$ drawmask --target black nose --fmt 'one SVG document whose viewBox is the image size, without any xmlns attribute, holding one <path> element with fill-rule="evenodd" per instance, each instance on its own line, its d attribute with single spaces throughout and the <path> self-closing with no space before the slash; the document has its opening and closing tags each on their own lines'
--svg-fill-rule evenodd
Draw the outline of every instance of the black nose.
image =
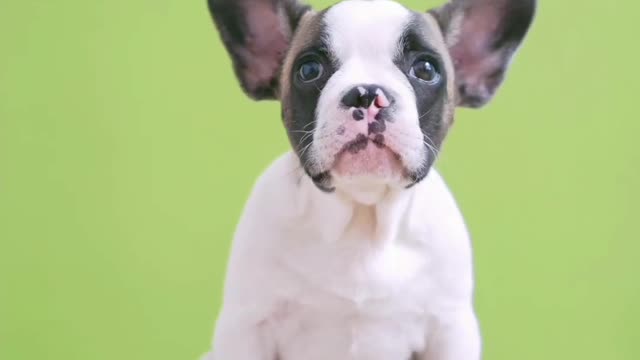
<svg viewBox="0 0 640 360">
<path fill-rule="evenodd" d="M 351 108 L 351 107 L 360 108 L 369 108 L 378 96 L 384 97 L 386 102 L 392 101 L 388 93 L 381 86 L 375 85 L 359 85 L 348 91 L 341 101 L 343 106 Z"/>
</svg>

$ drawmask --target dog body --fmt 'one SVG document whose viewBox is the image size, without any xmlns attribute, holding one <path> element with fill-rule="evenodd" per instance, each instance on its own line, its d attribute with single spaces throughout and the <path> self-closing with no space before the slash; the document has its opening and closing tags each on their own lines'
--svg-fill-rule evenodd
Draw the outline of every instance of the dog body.
<svg viewBox="0 0 640 360">
<path fill-rule="evenodd" d="M 318 13 L 294 0 L 210 0 L 210 7 L 243 89 L 254 99 L 279 99 L 282 103 L 282 116 L 293 150 L 275 162 L 257 182 L 237 229 L 226 280 L 224 302 L 214 337 L 214 350 L 207 358 L 214 360 L 383 360 L 476 360 L 480 358 L 480 336 L 473 308 L 473 284 L 471 247 L 464 221 L 446 185 L 432 166 L 454 119 L 455 106 L 480 107 L 492 98 L 529 26 L 535 9 L 535 0 L 455 0 L 427 13 L 417 13 L 389 0 L 347 0 Z"/>
<path fill-rule="evenodd" d="M 428 177 L 410 190 L 390 192 L 375 207 L 363 206 L 340 196 L 328 196 L 320 191 L 300 169 L 299 160 L 292 152 L 279 159 L 258 181 L 237 229 L 227 275 L 224 306 L 217 325 L 213 359 L 305 359 L 309 360 L 342 359 L 382 360 L 391 359 L 409 360 L 415 352 L 417 359 L 478 359 L 480 350 L 479 334 L 472 306 L 472 276 L 470 244 L 462 218 L 452 197 L 437 172 L 431 171 Z"/>
</svg>

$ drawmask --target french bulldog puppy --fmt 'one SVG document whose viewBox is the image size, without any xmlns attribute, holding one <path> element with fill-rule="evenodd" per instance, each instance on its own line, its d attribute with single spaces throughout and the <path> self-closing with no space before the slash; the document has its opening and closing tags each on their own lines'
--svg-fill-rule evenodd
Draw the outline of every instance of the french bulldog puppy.
<svg viewBox="0 0 640 360">
<path fill-rule="evenodd" d="M 481 339 L 473 305 L 474 284 L 471 246 L 467 229 L 455 201 L 440 175 L 432 167 L 454 118 L 455 107 L 481 107 L 491 100 L 504 78 L 509 65 L 533 21 L 536 0 L 455 0 L 427 12 L 414 12 L 391 0 L 346 0 L 320 12 L 294 0 L 209 0 L 211 12 L 243 90 L 253 99 L 279 100 L 282 105 L 282 119 L 293 149 L 273 163 L 258 180 L 237 227 L 225 284 L 223 307 L 217 321 L 212 351 L 204 358 L 214 360 L 478 360 L 481 356 Z"/>
</svg>

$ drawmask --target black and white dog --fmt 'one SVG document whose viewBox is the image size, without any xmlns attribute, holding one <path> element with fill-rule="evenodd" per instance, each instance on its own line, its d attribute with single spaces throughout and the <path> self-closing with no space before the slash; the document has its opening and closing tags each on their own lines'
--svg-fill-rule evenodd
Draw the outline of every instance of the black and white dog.
<svg viewBox="0 0 640 360">
<path fill-rule="evenodd" d="M 432 166 L 453 120 L 456 106 L 481 107 L 491 99 L 502 82 L 509 63 L 527 33 L 535 12 L 536 0 L 457 0 L 421 14 L 390 0 L 348 0 L 318 12 L 294 0 L 208 0 L 211 11 L 243 89 L 254 99 L 279 99 L 282 104 L 282 116 L 293 150 L 276 161 L 258 180 L 237 229 L 227 275 L 223 308 L 215 331 L 213 349 L 206 360 L 479 360 L 482 345 L 473 305 L 473 277 L 471 244 L 463 219 L 445 183 Z"/>
</svg>

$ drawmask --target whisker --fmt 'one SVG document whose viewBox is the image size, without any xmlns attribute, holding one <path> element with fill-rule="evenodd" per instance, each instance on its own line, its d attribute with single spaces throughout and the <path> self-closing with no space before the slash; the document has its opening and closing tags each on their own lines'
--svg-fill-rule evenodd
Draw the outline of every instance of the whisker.
<svg viewBox="0 0 640 360">
<path fill-rule="evenodd" d="M 304 157 L 305 154 L 310 148 L 313 143 L 312 141 L 311 143 L 310 143 L 303 148 L 300 152 L 300 157 Z"/>
<path fill-rule="evenodd" d="M 307 134 L 306 134 L 301 138 L 299 142 L 302 143 L 303 143 L 308 139 L 313 136 L 313 133 L 309 133 Z"/>
<path fill-rule="evenodd" d="M 306 129 L 308 127 L 316 124 L 318 122 L 315 120 L 311 122 L 303 127 L 302 130 Z"/>
<path fill-rule="evenodd" d="M 423 114 L 419 116 L 418 120 L 419 120 L 428 115 L 436 108 L 432 107 Z"/>
<path fill-rule="evenodd" d="M 423 132 L 423 142 L 432 153 L 434 157 L 434 161 L 438 159 L 439 159 L 439 152 L 436 148 L 435 144 L 431 138 L 426 134 Z"/>
</svg>

